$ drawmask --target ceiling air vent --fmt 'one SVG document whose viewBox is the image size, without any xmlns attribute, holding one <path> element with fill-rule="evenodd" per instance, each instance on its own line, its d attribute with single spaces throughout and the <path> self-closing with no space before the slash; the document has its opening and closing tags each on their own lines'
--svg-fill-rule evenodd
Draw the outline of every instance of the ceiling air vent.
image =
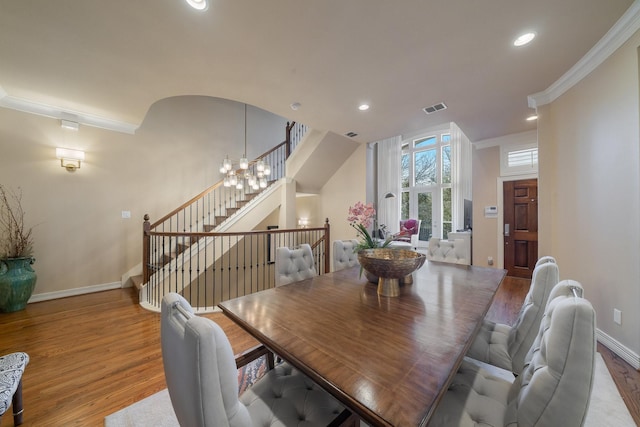
<svg viewBox="0 0 640 427">
<path fill-rule="evenodd" d="M 353 132 L 349 132 L 344 135 L 346 136 L 352 138 L 358 135 L 357 133 Z"/>
<path fill-rule="evenodd" d="M 426 114 L 430 114 L 446 109 L 447 107 L 443 102 L 427 107 L 424 107 L 423 110 Z"/>
</svg>

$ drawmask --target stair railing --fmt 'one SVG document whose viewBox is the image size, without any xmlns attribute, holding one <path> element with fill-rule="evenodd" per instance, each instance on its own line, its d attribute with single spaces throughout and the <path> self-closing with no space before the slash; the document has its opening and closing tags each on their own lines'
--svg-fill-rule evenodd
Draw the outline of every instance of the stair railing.
<svg viewBox="0 0 640 427">
<path fill-rule="evenodd" d="M 170 292 L 180 293 L 199 311 L 213 311 L 219 302 L 270 288 L 275 286 L 275 249 L 281 246 L 296 247 L 303 243 L 309 243 L 312 248 L 316 269 L 320 275 L 329 271 L 330 257 L 330 226 L 327 218 L 324 227 L 314 228 L 280 230 L 276 229 L 256 231 L 220 233 L 214 232 L 195 232 L 185 233 L 154 231 L 149 231 L 149 247 L 154 259 L 158 262 L 150 280 L 140 293 L 140 302 L 145 308 L 158 312 L 163 296 Z M 179 257 L 179 261 L 162 263 L 164 259 L 173 255 L 166 252 L 166 240 L 188 243 L 189 256 Z"/>
<path fill-rule="evenodd" d="M 180 237 L 194 233 L 211 231 L 248 203 L 264 189 L 254 190 L 245 183 L 242 189 L 225 187 L 221 180 L 153 223 L 149 224 L 149 216 L 145 214 L 145 223 L 143 231 L 144 240 L 149 240 L 149 233 L 154 231 L 170 233 L 177 233 L 176 239 L 167 239 L 167 247 L 164 252 L 176 254 L 180 253 L 183 244 L 190 245 L 190 241 L 182 242 Z M 285 176 L 286 143 L 285 141 L 249 163 L 249 169 L 255 176 L 258 159 L 268 162 L 271 167 L 271 174 L 268 178 L 270 184 Z M 143 242 L 143 278 L 144 284 L 148 281 L 152 272 L 151 254 L 148 242 Z M 239 169 L 238 174 L 242 173 Z"/>
<path fill-rule="evenodd" d="M 149 225 L 149 215 L 144 216 L 145 223 L 143 230 L 143 283 L 148 282 L 150 277 L 153 272 L 148 233 L 154 231 L 186 234 L 198 232 L 208 232 L 219 226 L 228 218 L 248 203 L 264 189 L 254 190 L 245 184 L 242 189 L 224 187 L 222 179 L 210 187 L 153 223 Z M 270 184 L 286 175 L 286 160 L 307 130 L 306 126 L 289 121 L 286 125 L 285 141 L 250 162 L 248 171 L 257 176 L 257 164 L 260 159 L 271 166 L 271 173 L 268 179 Z M 175 241 L 168 239 L 166 243 L 168 247 L 166 252 L 174 256 L 181 251 L 184 245 L 190 245 L 188 241 L 182 242 L 176 237 Z M 237 170 L 235 174 L 239 175 L 245 171 Z"/>
<path fill-rule="evenodd" d="M 287 140 L 286 140 L 288 148 L 287 157 L 291 154 L 308 130 L 308 128 L 306 125 L 294 122 L 288 123 L 286 129 Z"/>
<path fill-rule="evenodd" d="M 220 233 L 213 232 L 231 216 L 241 209 L 265 189 L 253 190 L 245 184 L 242 189 L 224 187 L 222 179 L 210 187 L 153 223 L 150 223 L 148 214 L 144 216 L 143 235 L 142 283 L 147 285 L 167 273 L 167 265 L 182 265 L 183 267 L 174 267 L 173 273 L 180 269 L 184 270 L 184 263 L 202 258 L 199 249 L 208 246 L 202 244 L 216 239 Z M 286 160 L 308 130 L 306 126 L 292 122 L 286 125 L 285 141 L 250 162 L 248 171 L 257 176 L 257 163 L 261 160 L 270 165 L 271 173 L 268 179 L 268 187 L 286 175 Z M 219 248 L 217 257 L 225 257 L 219 251 L 225 247 L 228 251 L 231 247 L 231 242 L 227 242 Z M 158 286 L 145 286 L 148 293 L 158 291 Z M 239 170 L 235 172 L 239 175 L 245 171 Z M 272 232 L 273 236 L 282 232 Z M 195 259 L 186 256 L 187 252 Z M 179 257 L 181 262 L 176 262 Z"/>
</svg>

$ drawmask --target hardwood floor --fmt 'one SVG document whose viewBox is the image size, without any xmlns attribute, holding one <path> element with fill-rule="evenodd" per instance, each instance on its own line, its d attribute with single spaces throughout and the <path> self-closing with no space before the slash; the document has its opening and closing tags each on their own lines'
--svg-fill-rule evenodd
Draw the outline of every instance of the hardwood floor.
<svg viewBox="0 0 640 427">
<path fill-rule="evenodd" d="M 102 426 L 105 416 L 129 405 L 165 388 L 159 337 L 159 314 L 151 313 L 139 307 L 134 291 L 128 288 L 32 304 L 21 312 L 0 314 L 0 355 L 20 350 L 27 352 L 31 359 L 23 378 L 24 426 Z M 640 425 L 640 373 L 600 344 L 599 348 L 636 423 Z M 507 278 L 503 283 L 488 314 L 489 319 L 506 323 L 514 322 L 530 283 L 525 279 Z M 220 313 L 206 315 L 218 322 L 228 335 L 234 351 L 238 353 L 256 344 L 255 340 Z M 10 410 L 1 418 L 0 427 L 13 426 Z"/>
</svg>

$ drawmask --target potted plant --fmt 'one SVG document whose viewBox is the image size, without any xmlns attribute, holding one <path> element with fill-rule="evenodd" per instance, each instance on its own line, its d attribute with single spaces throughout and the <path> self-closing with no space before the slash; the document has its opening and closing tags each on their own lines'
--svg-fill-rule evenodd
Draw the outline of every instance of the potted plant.
<svg viewBox="0 0 640 427">
<path fill-rule="evenodd" d="M 360 239 L 353 252 L 359 252 L 365 249 L 385 248 L 392 242 L 392 237 L 388 237 L 384 240 L 374 237 L 369 233 L 368 228 L 374 225 L 374 230 L 376 223 L 376 211 L 372 204 L 364 204 L 358 201 L 355 205 L 349 208 L 347 220 L 356 231 Z M 378 279 L 374 274 L 368 271 L 361 265 L 360 274 L 364 271 L 368 280 L 373 283 L 377 283 Z M 385 225 L 379 225 L 380 231 L 385 229 Z"/>
<path fill-rule="evenodd" d="M 31 266 L 35 261 L 33 257 L 33 228 L 25 226 L 25 213 L 22 207 L 22 192 L 9 189 L 0 183 L 0 312 L 11 312 L 24 309 L 34 289 L 37 277 Z"/>
</svg>

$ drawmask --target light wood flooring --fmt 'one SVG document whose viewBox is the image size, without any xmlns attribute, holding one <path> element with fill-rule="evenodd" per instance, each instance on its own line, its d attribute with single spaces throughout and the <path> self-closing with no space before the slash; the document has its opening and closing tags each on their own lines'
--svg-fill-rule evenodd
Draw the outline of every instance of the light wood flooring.
<svg viewBox="0 0 640 427">
<path fill-rule="evenodd" d="M 24 426 L 102 426 L 104 417 L 165 388 L 159 337 L 160 329 L 159 315 L 144 310 L 138 305 L 136 293 L 130 288 L 30 304 L 21 312 L 0 314 L 0 355 L 20 350 L 27 352 L 31 359 L 23 378 Z M 599 344 L 599 348 L 636 422 L 640 425 L 640 373 Z M 502 283 L 487 318 L 504 323 L 512 323 L 517 315 L 530 282 L 522 279 L 508 278 Z M 221 313 L 206 315 L 218 322 L 228 335 L 234 351 L 238 353 L 257 343 Z M 0 427 L 14 425 L 9 409 L 0 422 Z"/>
</svg>

